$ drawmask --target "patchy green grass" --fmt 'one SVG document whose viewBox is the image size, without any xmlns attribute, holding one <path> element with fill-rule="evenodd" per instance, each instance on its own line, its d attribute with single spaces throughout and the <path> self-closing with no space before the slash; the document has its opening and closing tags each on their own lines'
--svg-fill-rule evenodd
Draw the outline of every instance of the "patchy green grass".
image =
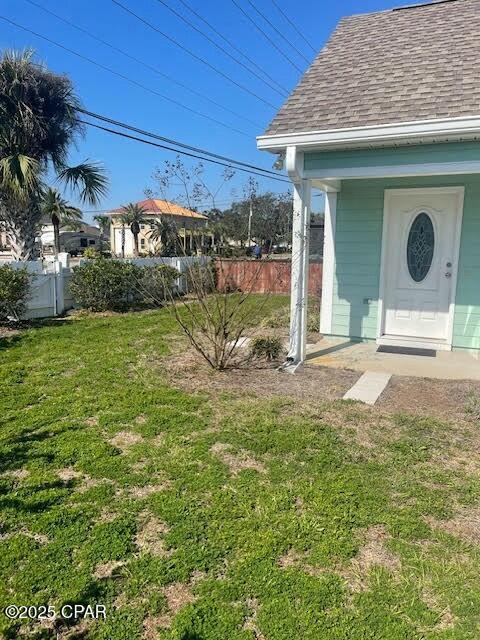
<svg viewBox="0 0 480 640">
<path fill-rule="evenodd" d="M 477 427 L 446 424 L 430 419 L 383 415 L 348 402 L 304 406 L 296 399 L 243 398 L 232 393 L 216 397 L 189 394 L 173 389 L 158 374 L 158 362 L 180 337 L 167 310 L 71 320 L 32 330 L 0 343 L 0 610 L 10 603 L 21 605 L 106 604 L 107 621 L 45 624 L 13 621 L 0 614 L 0 633 L 6 638 L 88 638 L 103 640 L 167 639 L 172 640 L 472 640 L 479 637 L 480 607 L 480 534 L 471 523 L 479 514 L 479 468 L 464 467 L 458 460 L 471 454 Z M 285 303 L 275 298 L 269 311 Z"/>
</svg>

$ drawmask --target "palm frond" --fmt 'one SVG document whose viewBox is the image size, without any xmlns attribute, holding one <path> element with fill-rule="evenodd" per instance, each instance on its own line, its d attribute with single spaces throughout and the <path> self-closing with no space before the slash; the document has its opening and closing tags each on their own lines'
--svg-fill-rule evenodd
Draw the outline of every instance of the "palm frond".
<svg viewBox="0 0 480 640">
<path fill-rule="evenodd" d="M 31 157 L 21 154 L 15 154 L 0 159 L 0 186 L 18 197 L 26 196 L 39 187 L 39 165 L 38 161 Z"/>
<path fill-rule="evenodd" d="M 92 205 L 97 205 L 102 197 L 106 196 L 108 189 L 108 178 L 106 177 L 104 169 L 102 165 L 86 161 L 76 166 L 63 168 L 59 173 L 58 179 L 65 182 L 80 199 L 83 202 Z"/>
</svg>

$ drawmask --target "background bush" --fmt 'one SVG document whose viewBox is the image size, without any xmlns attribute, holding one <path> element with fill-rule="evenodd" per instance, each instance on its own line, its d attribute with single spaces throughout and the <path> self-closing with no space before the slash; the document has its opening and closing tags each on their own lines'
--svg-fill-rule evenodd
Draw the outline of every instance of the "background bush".
<svg viewBox="0 0 480 640">
<path fill-rule="evenodd" d="M 185 272 L 187 291 L 201 291 L 207 294 L 212 293 L 216 287 L 216 271 L 214 266 L 214 262 L 213 260 L 205 264 L 194 264 L 188 268 Z"/>
<path fill-rule="evenodd" d="M 74 268 L 70 284 L 70 290 L 76 303 L 82 307 L 93 311 L 124 310 L 140 304 L 160 304 L 167 296 L 167 289 L 172 287 L 175 279 L 179 275 L 176 270 L 166 265 L 148 266 L 144 267 L 123 261 L 103 258 L 98 258 Z"/>
<path fill-rule="evenodd" d="M 18 319 L 22 316 L 25 311 L 30 287 L 30 277 L 26 269 L 14 269 L 8 265 L 2 265 L 0 268 L 0 322 L 4 322 L 12 317 Z"/>
<path fill-rule="evenodd" d="M 139 286 L 141 290 L 144 304 L 153 304 L 160 303 L 169 297 L 172 293 L 175 285 L 175 281 L 180 275 L 176 269 L 168 265 L 155 265 L 149 266 L 141 267 L 142 272 Z"/>
</svg>

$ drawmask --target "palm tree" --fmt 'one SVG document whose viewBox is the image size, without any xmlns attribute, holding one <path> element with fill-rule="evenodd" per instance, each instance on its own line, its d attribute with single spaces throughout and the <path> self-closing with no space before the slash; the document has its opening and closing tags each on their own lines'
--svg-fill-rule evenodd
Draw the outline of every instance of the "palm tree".
<svg viewBox="0 0 480 640">
<path fill-rule="evenodd" d="M 52 73 L 45 66 L 32 61 L 33 52 L 29 50 L 20 53 L 6 51 L 0 58 L 0 220 L 6 229 L 14 256 L 18 260 L 28 260 L 34 258 L 35 236 L 42 214 L 42 204 L 46 175 L 52 173 L 78 196 L 81 201 L 95 206 L 107 191 L 107 180 L 102 167 L 97 164 L 87 161 L 73 167 L 67 165 L 68 151 L 84 133 L 84 126 L 79 120 L 77 114 L 80 104 L 69 78 Z"/>
<path fill-rule="evenodd" d="M 165 216 L 162 216 L 153 223 L 153 227 L 150 233 L 150 236 L 153 241 L 160 242 L 161 246 L 160 250 L 163 256 L 173 256 L 177 255 L 177 250 L 180 244 L 177 226 L 174 221 Z"/>
<path fill-rule="evenodd" d="M 140 232 L 140 225 L 144 223 L 147 212 L 145 208 L 138 204 L 130 203 L 122 207 L 123 214 L 120 219 L 123 226 L 122 247 L 122 251 L 124 255 L 124 243 L 125 225 L 129 226 L 133 236 L 134 242 L 134 257 L 139 257 L 138 237 Z"/>
<path fill-rule="evenodd" d="M 101 233 L 100 238 L 100 252 L 102 252 L 104 243 L 104 237 L 108 232 L 110 228 L 110 224 L 111 222 L 109 216 L 99 215 L 94 215 L 93 220 L 98 224 Z"/>
<path fill-rule="evenodd" d="M 60 249 L 60 226 L 72 228 L 77 228 L 82 220 L 82 214 L 81 210 L 69 204 L 60 194 L 57 190 L 49 187 L 45 193 L 42 208 L 42 213 L 51 220 L 53 226 L 54 236 L 54 255 L 58 256 Z"/>
</svg>

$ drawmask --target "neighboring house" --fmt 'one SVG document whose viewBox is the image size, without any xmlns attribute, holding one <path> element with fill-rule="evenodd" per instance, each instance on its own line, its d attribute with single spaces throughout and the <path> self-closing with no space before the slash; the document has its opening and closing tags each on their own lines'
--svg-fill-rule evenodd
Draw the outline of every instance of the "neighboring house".
<svg viewBox="0 0 480 640">
<path fill-rule="evenodd" d="M 108 237 L 103 236 L 101 231 L 98 227 L 82 223 L 76 229 L 60 228 L 60 249 L 73 255 L 77 255 L 83 253 L 86 248 L 92 248 L 98 250 L 104 249 L 108 244 Z M 46 254 L 53 253 L 54 249 L 54 237 L 53 226 L 49 224 L 42 225 L 42 231 L 40 238 L 42 253 Z"/>
<path fill-rule="evenodd" d="M 324 335 L 374 341 L 381 344 L 427 348 L 441 350 L 480 348 L 480 0 L 449 0 L 344 18 L 264 134 L 258 138 L 258 148 L 285 155 L 286 167 L 294 188 L 292 307 L 290 361 L 301 362 L 305 356 L 308 227 L 311 186 L 326 191 L 321 331 Z"/>
<path fill-rule="evenodd" d="M 212 237 L 207 228 L 208 218 L 204 215 L 168 201 L 157 199 L 147 199 L 136 203 L 147 211 L 145 215 L 146 221 L 141 226 L 139 237 L 139 250 L 140 254 L 156 253 L 161 250 L 160 242 L 152 240 L 151 233 L 156 220 L 160 220 L 163 216 L 167 217 L 175 223 L 181 243 L 182 249 L 187 254 L 201 252 L 212 244 Z M 120 257 L 122 250 L 122 226 L 121 217 L 123 213 L 122 207 L 105 214 L 111 217 L 111 252 Z M 134 253 L 133 236 L 127 224 L 125 230 L 125 257 L 131 257 Z"/>
</svg>

